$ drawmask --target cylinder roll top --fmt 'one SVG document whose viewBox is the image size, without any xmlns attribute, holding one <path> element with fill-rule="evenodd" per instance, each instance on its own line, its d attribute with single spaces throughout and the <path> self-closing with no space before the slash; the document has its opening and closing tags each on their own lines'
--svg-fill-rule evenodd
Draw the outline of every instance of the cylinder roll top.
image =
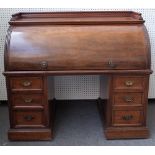
<svg viewBox="0 0 155 155">
<path fill-rule="evenodd" d="M 117 70 L 143 70 L 150 69 L 150 48 L 148 35 L 144 25 L 144 22 L 140 14 L 132 12 L 76 12 L 72 13 L 20 13 L 13 16 L 10 22 L 10 29 L 7 37 L 5 55 L 5 63 L 7 71 L 31 71 L 48 70 L 52 71 L 71 70 L 110 70 L 108 69 Z"/>
</svg>

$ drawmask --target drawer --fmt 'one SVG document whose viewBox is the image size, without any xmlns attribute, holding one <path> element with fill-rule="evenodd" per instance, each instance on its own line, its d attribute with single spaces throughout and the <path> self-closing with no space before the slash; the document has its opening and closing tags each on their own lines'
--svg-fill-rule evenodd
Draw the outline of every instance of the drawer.
<svg viewBox="0 0 155 155">
<path fill-rule="evenodd" d="M 122 105 L 126 106 L 124 105 L 128 106 L 133 105 L 142 106 L 142 101 L 143 93 L 139 93 L 133 92 L 135 93 L 131 92 L 123 92 L 121 93 L 115 93 L 114 96 L 113 105 L 124 106 Z"/>
<path fill-rule="evenodd" d="M 25 110 L 21 109 L 23 110 L 14 110 L 13 113 L 13 126 L 16 128 L 20 128 L 31 127 L 29 128 L 33 127 L 31 128 L 40 127 L 45 127 L 44 119 L 44 115 L 43 110 Z"/>
<path fill-rule="evenodd" d="M 141 110 L 113 110 L 112 119 L 112 125 L 115 126 L 141 126 L 143 122 L 143 111 Z"/>
<path fill-rule="evenodd" d="M 115 77 L 114 78 L 114 84 L 113 82 L 114 86 L 114 89 L 135 89 L 142 90 L 143 88 L 144 78 L 142 77 L 135 77 L 121 76 L 117 76 Z"/>
<path fill-rule="evenodd" d="M 43 79 L 40 77 L 15 77 L 11 78 L 11 89 L 14 90 L 42 90 L 43 84 Z"/>
<path fill-rule="evenodd" d="M 12 105 L 15 106 L 38 106 L 43 105 L 43 95 L 41 94 L 13 94 L 12 97 Z"/>
</svg>

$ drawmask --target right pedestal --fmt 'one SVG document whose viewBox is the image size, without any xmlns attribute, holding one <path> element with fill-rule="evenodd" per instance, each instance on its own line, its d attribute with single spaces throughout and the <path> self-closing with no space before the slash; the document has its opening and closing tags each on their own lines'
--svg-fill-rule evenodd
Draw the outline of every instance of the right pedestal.
<svg viewBox="0 0 155 155">
<path fill-rule="evenodd" d="M 149 132 L 147 127 L 146 126 L 146 116 L 148 100 L 148 93 L 149 77 L 144 75 L 111 75 L 109 79 L 109 91 L 108 89 L 109 95 L 108 96 L 107 102 L 104 107 L 105 117 L 105 135 L 107 139 L 138 138 L 146 138 L 149 136 Z"/>
</svg>

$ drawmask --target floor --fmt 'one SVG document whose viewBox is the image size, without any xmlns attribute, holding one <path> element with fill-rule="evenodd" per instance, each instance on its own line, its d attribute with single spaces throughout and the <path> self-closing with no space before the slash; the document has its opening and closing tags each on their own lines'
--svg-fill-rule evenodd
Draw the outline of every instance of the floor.
<svg viewBox="0 0 155 155">
<path fill-rule="evenodd" d="M 7 105 L 5 104 L 0 104 L 0 145 L 19 146 L 31 146 L 29 145 L 36 146 L 40 145 L 49 146 L 83 146 L 81 145 L 88 146 L 94 146 L 92 145 L 99 146 L 125 146 L 140 145 L 144 146 L 151 145 L 155 145 L 155 123 L 154 119 L 155 111 L 155 103 L 151 102 L 150 100 L 148 111 L 148 126 L 150 129 L 150 136 L 148 139 L 116 140 L 106 140 L 104 135 L 103 133 L 103 129 L 101 121 L 96 104 L 94 101 L 68 101 L 67 103 L 63 104 L 58 104 L 56 112 L 55 125 L 55 136 L 53 140 L 51 141 L 27 141 L 29 142 L 21 141 L 14 141 L 12 142 L 7 139 L 7 130 L 9 127 L 8 112 Z"/>
</svg>

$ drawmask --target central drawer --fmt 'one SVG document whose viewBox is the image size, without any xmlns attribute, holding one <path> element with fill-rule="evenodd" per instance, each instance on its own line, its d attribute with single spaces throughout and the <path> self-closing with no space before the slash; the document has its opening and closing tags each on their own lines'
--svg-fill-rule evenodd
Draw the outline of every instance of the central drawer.
<svg viewBox="0 0 155 155">
<path fill-rule="evenodd" d="M 14 110 L 13 113 L 13 126 L 16 128 L 20 128 L 31 127 L 29 128 L 34 127 L 32 128 L 37 127 L 45 127 L 44 115 L 43 110 L 25 110 L 21 109 L 23 110 L 19 109 L 21 110 Z"/>
</svg>

